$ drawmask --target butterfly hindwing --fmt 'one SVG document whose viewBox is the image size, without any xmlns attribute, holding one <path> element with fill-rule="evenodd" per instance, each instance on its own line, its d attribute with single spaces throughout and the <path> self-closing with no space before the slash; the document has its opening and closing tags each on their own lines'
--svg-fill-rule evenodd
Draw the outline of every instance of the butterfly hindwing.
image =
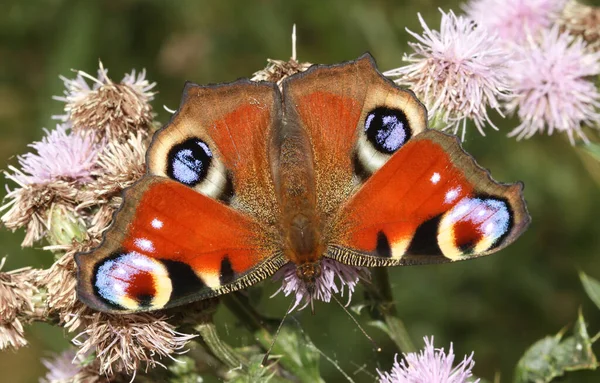
<svg viewBox="0 0 600 383">
<path fill-rule="evenodd" d="M 284 263 L 274 223 L 278 216 L 268 155 L 271 137 L 281 120 L 281 96 L 274 84 L 260 84 L 242 80 L 231 84 L 203 87 L 188 83 L 179 109 L 168 124 L 156 134 L 147 154 L 148 174 L 126 192 L 122 208 L 117 213 L 101 247 L 89 253 L 77 255 L 79 296 L 88 305 L 101 311 L 128 312 L 155 310 L 217 295 L 248 286 L 271 275 Z"/>
<path fill-rule="evenodd" d="M 522 184 L 500 184 L 491 179 L 488 172 L 476 164 L 473 158 L 463 151 L 456 138 L 437 131 L 430 130 L 422 133 L 409 141 L 380 169 L 358 191 L 341 209 L 335 236 L 326 255 L 342 262 L 355 265 L 372 266 L 436 263 L 468 259 L 497 251 L 512 242 L 524 231 L 530 220 L 522 195 Z"/>
</svg>

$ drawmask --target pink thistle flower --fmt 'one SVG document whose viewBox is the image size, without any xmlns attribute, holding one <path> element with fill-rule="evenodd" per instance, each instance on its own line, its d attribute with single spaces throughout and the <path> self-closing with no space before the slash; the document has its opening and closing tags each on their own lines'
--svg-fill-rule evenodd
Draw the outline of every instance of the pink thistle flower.
<svg viewBox="0 0 600 383">
<path fill-rule="evenodd" d="M 565 32 L 561 33 L 558 26 L 541 33 L 539 41 L 529 38 L 526 45 L 514 47 L 519 59 L 513 63 L 510 80 L 515 92 L 508 98 L 506 109 L 513 114 L 517 110 L 521 123 L 508 136 L 515 136 L 519 139 L 532 137 L 535 133 L 542 133 L 546 130 L 549 135 L 556 130 L 567 133 L 571 143 L 574 144 L 574 133 L 587 143 L 587 139 L 581 129 L 582 124 L 596 124 L 600 118 L 597 108 L 600 107 L 600 94 L 593 81 L 589 80 L 588 76 L 596 76 L 600 74 L 600 52 L 591 52 L 581 37 L 575 37 Z"/>
<path fill-rule="evenodd" d="M 369 271 L 365 268 L 349 266 L 336 261 L 332 259 L 324 258 L 321 262 L 321 275 L 317 278 L 312 296 L 307 289 L 305 282 L 300 279 L 297 275 L 297 266 L 291 262 L 285 265 L 275 273 L 272 278 L 275 282 L 281 280 L 282 286 L 271 297 L 283 292 L 286 297 L 295 293 L 295 302 L 290 311 L 292 311 L 300 306 L 299 310 L 306 308 L 311 301 L 315 299 L 326 302 L 330 302 L 332 295 L 340 293 L 343 296 L 346 286 L 348 290 L 348 304 L 349 304 L 359 279 L 368 279 Z"/>
<path fill-rule="evenodd" d="M 40 379 L 40 383 L 54 383 L 71 381 L 80 371 L 81 367 L 80 363 L 76 363 L 76 351 L 71 349 L 68 350 L 49 359 L 42 359 L 41 362 L 48 370 L 48 371 L 44 378 Z"/>
<path fill-rule="evenodd" d="M 418 353 L 413 353 L 403 354 L 404 358 L 399 364 L 396 355 L 394 364 L 390 372 L 383 372 L 378 371 L 380 383 L 464 383 L 468 382 L 477 383 L 479 379 L 473 380 L 471 371 L 475 364 L 473 358 L 473 354 L 464 357 L 462 361 L 453 368 L 453 363 L 455 358 L 452 342 L 447 355 L 443 348 L 434 348 L 432 336 L 430 340 L 425 336 L 425 348 Z"/>
<path fill-rule="evenodd" d="M 565 6 L 567 0 L 472 0 L 463 6 L 468 17 L 473 20 L 479 25 L 492 31 L 498 34 L 501 39 L 507 42 L 521 43 L 526 40 L 528 34 L 536 35 L 543 30 L 550 28 L 552 24 L 556 21 Z"/>
<path fill-rule="evenodd" d="M 94 139 L 91 134 L 82 134 L 68 133 L 69 126 L 58 124 L 55 130 L 51 131 L 44 129 L 47 135 L 40 141 L 28 145 L 37 151 L 37 153 L 28 153 L 17 158 L 21 169 L 10 167 L 14 174 L 7 174 L 7 178 L 11 179 L 20 185 L 46 184 L 58 180 L 64 180 L 86 182 L 91 180 L 91 173 L 96 165 L 96 160 L 99 153 L 99 147 L 94 143 Z"/>
<path fill-rule="evenodd" d="M 442 124 L 442 130 L 451 128 L 456 135 L 462 124 L 462 139 L 464 140 L 467 119 L 472 119 L 481 135 L 485 135 L 483 128 L 486 123 L 497 130 L 496 126 L 490 120 L 486 110 L 488 106 L 501 113 L 498 99 L 508 94 L 508 87 L 506 78 L 508 55 L 499 45 L 499 41 L 496 35 L 476 26 L 472 21 L 464 17 L 455 15 L 452 11 L 445 13 L 440 10 L 442 15 L 440 31 L 431 30 L 419 14 L 419 19 L 424 31 L 423 36 L 407 30 L 418 42 L 409 44 L 416 52 L 403 58 L 409 65 L 385 72 L 384 76 L 397 77 L 396 83 L 410 87 L 428 108 L 430 120 L 436 125 Z"/>
</svg>

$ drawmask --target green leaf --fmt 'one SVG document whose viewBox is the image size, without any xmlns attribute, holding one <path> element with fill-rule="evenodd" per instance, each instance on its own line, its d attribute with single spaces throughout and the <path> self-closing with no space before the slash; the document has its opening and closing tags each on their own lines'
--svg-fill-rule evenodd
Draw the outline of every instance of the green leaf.
<svg viewBox="0 0 600 383">
<path fill-rule="evenodd" d="M 306 334 L 303 333 L 301 329 L 288 326 L 284 326 L 279 333 L 272 350 L 272 355 L 280 355 L 278 363 L 298 378 L 302 383 L 317 383 L 324 382 L 320 375 L 319 366 L 320 354 Z M 272 335 L 266 331 L 260 331 L 256 333 L 259 342 L 265 347 L 269 347 L 272 341 Z"/>
<path fill-rule="evenodd" d="M 227 380 L 228 383 L 292 383 L 292 381 L 276 376 L 273 366 L 265 367 L 262 364 L 263 357 L 260 355 L 256 355 L 251 358 L 249 363 L 244 371 L 232 378 Z"/>
<path fill-rule="evenodd" d="M 541 383 L 551 382 L 555 378 L 564 375 L 565 372 L 578 370 L 597 369 L 598 363 L 592 349 L 592 345 L 593 341 L 589 337 L 583 316 L 579 312 L 579 316 L 573 330 L 573 335 L 563 340 L 564 330 L 553 336 L 548 336 L 533 344 L 525 353 L 517 365 L 515 373 L 515 382 L 520 383 L 530 382 Z"/>
<path fill-rule="evenodd" d="M 550 336 L 546 337 L 533 344 L 526 352 L 518 363 L 516 370 L 515 382 L 519 383 L 532 382 L 548 382 L 544 377 L 552 376 L 551 362 L 550 357 L 551 351 L 558 346 L 558 345 L 562 336 L 560 333 L 554 337 Z"/>
<path fill-rule="evenodd" d="M 584 288 L 588 296 L 596 305 L 600 310 L 600 282 L 584 273 L 585 272 L 580 272 L 579 275 Z"/>
</svg>

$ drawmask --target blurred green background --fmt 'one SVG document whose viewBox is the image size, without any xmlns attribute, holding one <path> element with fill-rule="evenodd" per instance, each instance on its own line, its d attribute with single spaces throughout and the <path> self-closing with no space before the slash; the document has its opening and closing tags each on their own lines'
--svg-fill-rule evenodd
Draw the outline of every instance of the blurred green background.
<svg viewBox="0 0 600 383">
<path fill-rule="evenodd" d="M 298 59 L 315 63 L 332 63 L 355 58 L 366 51 L 372 52 L 382 71 L 399 66 L 409 38 L 405 28 L 421 32 L 416 15 L 419 11 L 433 29 L 439 28 L 439 8 L 459 10 L 459 1 L 339 0 L 325 2 L 273 0 L 251 1 L 137 1 L 3 0 L 0 9 L 0 168 L 16 163 L 14 156 L 28 151 L 27 144 L 42 137 L 42 127 L 54 128 L 50 115 L 60 114 L 63 104 L 50 98 L 64 91 L 58 74 L 73 78 L 72 67 L 94 74 L 100 58 L 115 81 L 133 68 L 147 68 L 149 80 L 157 82 L 158 94 L 153 104 L 160 122 L 169 118 L 162 105 L 176 109 L 185 79 L 202 84 L 224 82 L 248 76 L 265 66 L 267 58 L 288 59 L 291 54 L 290 32 L 293 23 L 298 24 Z M 598 167 L 595 175 L 563 136 L 537 137 L 519 143 L 505 135 L 518 121 L 500 121 L 501 132 L 487 129 L 487 137 L 480 137 L 472 126 L 464 146 L 501 181 L 524 181 L 526 198 L 533 221 L 529 230 L 512 246 L 498 254 L 475 261 L 449 265 L 397 268 L 390 271 L 398 308 L 416 344 L 421 347 L 423 335 L 434 335 L 436 345 L 446 347 L 453 341 L 457 356 L 475 351 L 475 373 L 490 380 L 499 372 L 503 382 L 511 381 L 514 366 L 527 347 L 540 338 L 557 332 L 574 321 L 581 306 L 593 334 L 600 329 L 600 314 L 585 295 L 578 278 L 579 269 L 600 279 L 600 200 Z M 390 369 L 396 349 L 378 329 L 366 328 L 384 350 L 377 355 L 356 327 L 337 305 L 317 304 L 315 317 L 304 311 L 297 318 L 317 346 L 358 382 L 374 382 L 375 368 Z M 27 328 L 31 345 L 16 352 L 0 352 L 0 382 L 35 382 L 45 371 L 39 360 L 67 347 L 62 330 L 37 324 Z M 0 232 L 1 255 L 9 255 L 6 270 L 28 265 L 48 267 L 53 256 L 38 249 L 20 249 L 23 231 L 12 234 L 3 228 Z M 223 308 L 218 312 L 222 334 L 235 345 L 250 343 L 250 337 Z M 277 286 L 267 281 L 260 310 L 281 317 L 290 301 L 282 297 L 267 299 Z M 570 373 L 565 382 L 600 382 L 600 373 Z M 322 360 L 323 377 L 329 382 L 344 381 L 332 365 Z M 360 290 L 353 302 L 361 302 Z"/>
</svg>

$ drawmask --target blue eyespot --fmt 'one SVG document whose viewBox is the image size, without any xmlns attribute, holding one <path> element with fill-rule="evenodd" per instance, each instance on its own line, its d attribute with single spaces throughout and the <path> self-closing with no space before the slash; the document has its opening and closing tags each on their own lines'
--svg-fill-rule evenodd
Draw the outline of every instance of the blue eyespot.
<svg viewBox="0 0 600 383">
<path fill-rule="evenodd" d="M 368 113 L 365 122 L 365 131 L 368 141 L 379 151 L 388 154 L 392 154 L 411 138 L 411 130 L 405 113 L 401 110 L 382 107 L 378 107 Z"/>
<path fill-rule="evenodd" d="M 212 152 L 206 143 L 197 138 L 191 138 L 183 142 L 172 147 L 168 154 L 167 173 L 169 177 L 186 185 L 190 186 L 194 186 L 201 182 L 206 177 L 212 158 Z"/>
</svg>

